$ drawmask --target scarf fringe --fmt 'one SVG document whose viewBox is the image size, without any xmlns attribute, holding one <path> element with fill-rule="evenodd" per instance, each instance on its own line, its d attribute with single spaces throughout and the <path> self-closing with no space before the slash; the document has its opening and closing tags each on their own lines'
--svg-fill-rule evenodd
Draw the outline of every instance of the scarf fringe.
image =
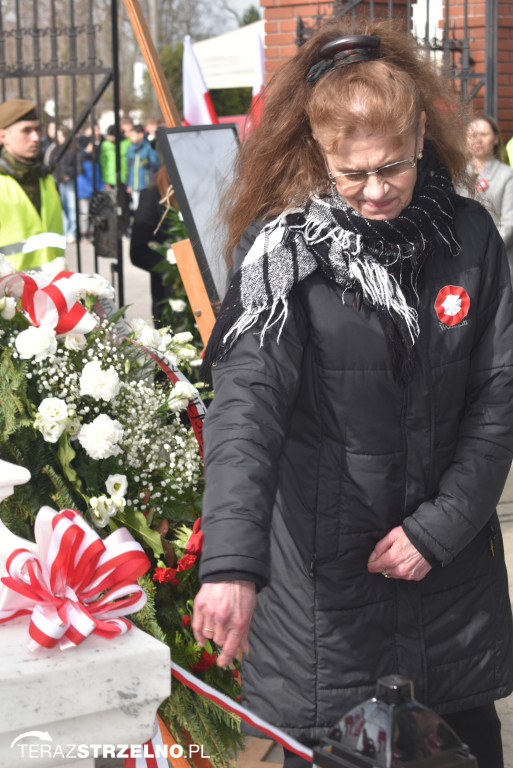
<svg viewBox="0 0 513 768">
<path fill-rule="evenodd" d="M 354 259 L 349 263 L 349 270 L 351 274 L 357 281 L 362 291 L 364 300 L 372 306 L 388 310 L 391 314 L 395 314 L 403 319 L 409 331 L 411 342 L 414 343 L 419 334 L 418 315 L 417 311 L 408 305 L 401 289 L 394 276 L 389 274 L 385 268 L 376 262 Z"/>
</svg>

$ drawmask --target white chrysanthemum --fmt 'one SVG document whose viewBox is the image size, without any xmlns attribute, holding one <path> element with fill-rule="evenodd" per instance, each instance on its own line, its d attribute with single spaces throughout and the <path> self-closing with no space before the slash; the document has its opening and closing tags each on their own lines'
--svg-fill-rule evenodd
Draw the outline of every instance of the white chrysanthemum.
<svg viewBox="0 0 513 768">
<path fill-rule="evenodd" d="M 182 312 L 186 309 L 187 305 L 186 302 L 181 299 L 169 299 L 169 304 L 172 310 L 176 312 Z"/>
<path fill-rule="evenodd" d="M 65 348 L 71 351 L 77 351 L 85 349 L 87 342 L 86 335 L 78 333 L 66 333 L 63 340 Z"/>
<path fill-rule="evenodd" d="M 118 444 L 123 438 L 124 431 L 119 421 L 112 419 L 104 414 L 100 414 L 89 424 L 83 425 L 78 435 L 78 440 L 88 455 L 95 460 L 103 459 L 120 454 L 121 450 Z"/>
<path fill-rule="evenodd" d="M 101 399 L 108 402 L 119 393 L 120 388 L 119 375 L 112 365 L 106 370 L 102 369 L 100 362 L 96 360 L 86 363 L 83 369 L 80 378 L 80 395 L 89 395 L 97 400 Z"/>
<path fill-rule="evenodd" d="M 111 496 L 115 496 L 124 497 L 127 491 L 128 485 L 127 479 L 126 475 L 116 474 L 112 475 L 109 475 L 106 481 L 106 487 L 107 491 Z"/>
<path fill-rule="evenodd" d="M 15 342 L 16 348 L 22 359 L 28 359 L 32 358 L 37 362 L 55 355 L 57 348 L 57 343 L 55 331 L 51 328 L 44 326 L 39 327 L 32 326 L 17 335 Z"/>
</svg>

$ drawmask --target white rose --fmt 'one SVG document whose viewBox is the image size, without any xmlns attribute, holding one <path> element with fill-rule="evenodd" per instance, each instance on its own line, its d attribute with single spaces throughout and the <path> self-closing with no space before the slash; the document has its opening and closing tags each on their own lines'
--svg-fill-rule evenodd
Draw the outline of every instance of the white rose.
<svg viewBox="0 0 513 768">
<path fill-rule="evenodd" d="M 194 388 L 188 382 L 178 381 L 175 385 L 169 399 L 168 403 L 170 410 L 176 412 L 184 409 L 188 406 L 190 399 L 194 396 L 195 392 Z"/>
<path fill-rule="evenodd" d="M 78 298 L 84 298 L 88 295 L 113 299 L 115 295 L 114 287 L 104 278 L 98 274 L 88 275 L 81 273 L 74 273 L 70 279 L 71 282 Z"/>
<path fill-rule="evenodd" d="M 1 246 L 0 249 L 0 278 L 4 277 L 13 273 L 16 271 L 14 267 L 10 261 L 1 254 Z"/>
<path fill-rule="evenodd" d="M 186 302 L 181 299 L 169 299 L 169 304 L 172 310 L 176 312 L 182 312 L 186 309 L 187 305 Z"/>
<path fill-rule="evenodd" d="M 86 347 L 87 341 L 85 334 L 66 333 L 64 337 L 64 345 L 68 350 L 73 351 L 77 351 L 82 350 Z"/>
<path fill-rule="evenodd" d="M 195 388 L 189 382 L 183 381 L 178 381 L 175 385 L 173 389 L 173 396 L 191 399 L 195 396 Z"/>
<path fill-rule="evenodd" d="M 37 362 L 52 356 L 56 353 L 57 347 L 56 335 L 54 330 L 44 326 L 40 327 L 32 326 L 27 329 L 19 333 L 15 341 L 16 348 L 22 359 L 28 359 L 32 358 Z"/>
<path fill-rule="evenodd" d="M 16 299 L 11 297 L 6 296 L 0 299 L 0 313 L 3 319 L 9 320 L 13 318 L 16 312 Z"/>
<path fill-rule="evenodd" d="M 179 358 L 186 361 L 191 360 L 197 357 L 197 353 L 196 350 L 187 348 L 181 348 L 177 350 L 177 354 Z"/>
<path fill-rule="evenodd" d="M 90 505 L 91 515 L 93 522 L 97 527 L 102 528 L 106 527 L 110 518 L 114 516 L 117 513 L 118 509 L 111 499 L 105 496 L 101 496 L 99 497 L 92 497 L 89 502 Z"/>
<path fill-rule="evenodd" d="M 81 428 L 81 421 L 77 418 L 69 418 L 66 423 L 66 430 L 71 438 L 76 438 Z"/>
<path fill-rule="evenodd" d="M 106 481 L 106 487 L 107 491 L 111 496 L 115 496 L 124 497 L 126 493 L 128 485 L 127 478 L 125 475 L 117 474 L 109 475 Z"/>
<path fill-rule="evenodd" d="M 61 272 L 66 270 L 67 266 L 64 257 L 57 257 L 52 260 L 41 265 L 39 269 L 39 275 L 43 274 L 49 283 Z"/>
<path fill-rule="evenodd" d="M 43 399 L 38 408 L 38 412 L 41 418 L 46 421 L 46 420 L 59 422 L 66 421 L 68 417 L 68 408 L 65 401 L 56 397 L 49 397 Z"/>
<path fill-rule="evenodd" d="M 187 331 L 183 331 L 185 332 L 180 332 L 174 335 L 173 340 L 174 344 L 175 343 L 183 344 L 191 342 L 193 338 L 193 334 Z"/>
<path fill-rule="evenodd" d="M 56 443 L 67 426 L 68 416 L 68 410 L 65 401 L 58 398 L 52 397 L 50 398 L 45 398 L 38 407 L 38 413 L 34 421 L 34 425 L 41 433 L 45 441 L 52 443 Z"/>
<path fill-rule="evenodd" d="M 133 320 L 128 321 L 128 325 L 133 331 L 137 340 L 143 345 L 157 348 L 161 341 L 161 337 L 158 331 L 150 326 L 150 325 L 140 318 L 136 318 Z"/>
<path fill-rule="evenodd" d="M 80 395 L 89 395 L 98 400 L 110 401 L 113 397 L 119 393 L 120 387 L 119 377 L 117 371 L 111 366 L 106 370 L 102 369 L 100 362 L 96 360 L 86 363 L 83 369 L 80 378 Z"/>
<path fill-rule="evenodd" d="M 37 416 L 33 426 L 39 429 L 45 441 L 51 443 L 57 443 L 66 426 L 65 422 L 52 422 L 50 421 L 38 423 Z"/>
<path fill-rule="evenodd" d="M 119 421 L 112 419 L 104 414 L 100 414 L 89 424 L 83 425 L 78 435 L 78 440 L 88 455 L 92 458 L 96 460 L 107 458 L 121 453 L 121 449 L 118 444 L 123 438 L 123 429 Z"/>
</svg>

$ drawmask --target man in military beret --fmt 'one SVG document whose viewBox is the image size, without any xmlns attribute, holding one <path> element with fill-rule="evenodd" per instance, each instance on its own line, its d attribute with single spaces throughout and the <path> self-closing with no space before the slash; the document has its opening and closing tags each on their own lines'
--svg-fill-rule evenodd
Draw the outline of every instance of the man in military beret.
<svg viewBox="0 0 513 768">
<path fill-rule="evenodd" d="M 0 104 L 0 142 L 2 146 L 0 152 L 0 252 L 19 270 L 33 268 L 64 254 L 65 240 L 63 233 L 62 211 L 58 192 L 52 176 L 42 168 L 40 153 L 40 127 L 36 105 L 29 100 L 15 98 Z"/>
</svg>

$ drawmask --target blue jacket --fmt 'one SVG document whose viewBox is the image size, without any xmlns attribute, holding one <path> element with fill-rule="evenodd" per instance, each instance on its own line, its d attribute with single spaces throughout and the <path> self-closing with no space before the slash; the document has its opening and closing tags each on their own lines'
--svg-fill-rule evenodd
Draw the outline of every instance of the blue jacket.
<svg viewBox="0 0 513 768">
<path fill-rule="evenodd" d="M 128 148 L 127 155 L 128 169 L 127 186 L 135 191 L 139 191 L 151 183 L 154 173 L 160 168 L 160 161 L 157 151 L 153 149 L 147 140 L 143 139 L 139 144 L 131 144 Z"/>
<path fill-rule="evenodd" d="M 95 186 L 93 183 L 93 162 L 90 154 L 82 153 L 82 171 L 77 177 L 77 186 L 78 196 L 80 199 L 84 198 L 88 199 L 92 197 L 95 188 L 98 190 L 104 189 L 105 185 L 101 173 L 100 165 L 97 161 L 95 164 Z"/>
</svg>

